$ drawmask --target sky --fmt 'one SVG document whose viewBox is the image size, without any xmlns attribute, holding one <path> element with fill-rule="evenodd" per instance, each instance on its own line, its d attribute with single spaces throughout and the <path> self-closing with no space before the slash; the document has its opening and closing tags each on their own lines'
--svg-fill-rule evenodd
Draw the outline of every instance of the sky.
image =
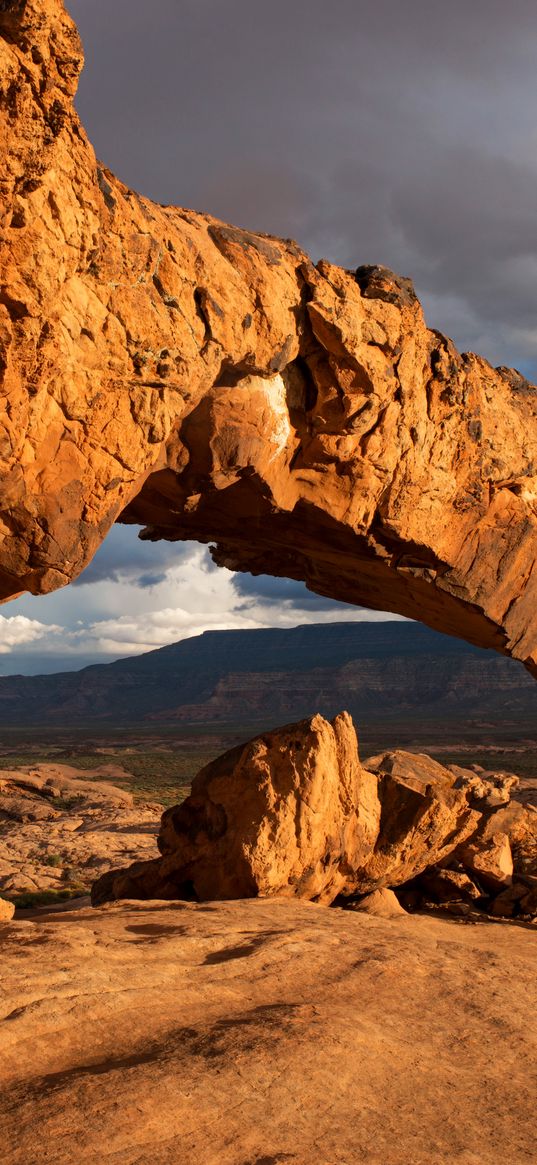
<svg viewBox="0 0 537 1165">
<path fill-rule="evenodd" d="M 196 208 L 246 228 L 294 238 L 317 260 L 323 256 L 347 267 L 380 262 L 413 279 L 430 324 L 451 336 L 459 348 L 477 350 L 495 364 L 513 365 L 533 379 L 537 371 L 537 4 L 530 0 L 354 0 L 166 0 L 68 0 L 82 35 L 87 59 L 76 104 L 99 157 L 129 185 L 157 201 Z M 338 618 L 378 618 L 378 614 L 322 600 L 297 583 L 238 575 L 214 567 L 206 549 L 193 544 L 140 543 L 133 527 L 115 527 L 78 584 L 49 596 L 15 600 L 0 612 L 0 674 L 70 669 L 157 647 L 211 627 L 287 625 Z"/>
</svg>

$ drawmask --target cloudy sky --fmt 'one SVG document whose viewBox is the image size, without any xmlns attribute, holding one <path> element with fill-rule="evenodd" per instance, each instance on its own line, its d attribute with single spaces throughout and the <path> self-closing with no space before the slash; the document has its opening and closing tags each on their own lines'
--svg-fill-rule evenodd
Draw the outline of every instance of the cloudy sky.
<svg viewBox="0 0 537 1165">
<path fill-rule="evenodd" d="M 535 378 L 537 361 L 537 6 L 530 0 L 342 0 L 140 0 L 69 0 L 68 6 L 79 25 L 87 53 L 77 106 L 99 155 L 125 182 L 154 199 L 207 211 L 244 227 L 294 237 L 317 259 L 323 256 L 347 266 L 379 261 L 413 278 L 431 324 L 450 334 L 460 348 L 478 350 L 494 363 L 511 364 Z M 370 617 L 370 613 L 325 603 L 295 584 L 216 571 L 202 547 L 138 543 L 134 528 L 116 528 L 78 585 L 42 599 L 23 598 L 3 608 L 0 618 L 0 672 L 53 670 L 149 649 L 210 627 L 287 624 L 331 618 Z"/>
</svg>

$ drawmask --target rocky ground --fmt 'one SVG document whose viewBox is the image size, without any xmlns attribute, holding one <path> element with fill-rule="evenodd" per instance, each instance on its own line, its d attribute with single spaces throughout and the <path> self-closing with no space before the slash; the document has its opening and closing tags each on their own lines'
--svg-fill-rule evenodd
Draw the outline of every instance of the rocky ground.
<svg viewBox="0 0 537 1165">
<path fill-rule="evenodd" d="M 107 770 L 83 774 L 67 765 L 44 764 L 24 769 L 0 770 L 0 896 L 14 901 L 20 906 L 87 894 L 94 880 L 119 863 L 154 856 L 162 806 L 157 803 L 136 803 L 131 793 L 112 784 Z"/>
<path fill-rule="evenodd" d="M 536 810 L 516 799 L 516 776 L 440 765 L 429 757 L 395 750 L 360 763 L 352 720 L 345 712 L 330 723 L 319 716 L 255 738 L 202 768 L 185 803 L 164 813 L 157 842 L 162 805 L 134 803 L 131 793 L 110 784 L 111 769 L 84 774 L 58 764 L 0 773 L 0 943 L 3 989 L 0 1005 L 0 1138 L 3 1165 L 356 1165 L 525 1165 L 536 1160 L 532 1124 L 532 1067 L 535 1051 L 535 980 Z M 230 895 L 235 901 L 185 901 L 181 886 L 213 900 Z M 92 881 L 94 906 L 85 898 L 58 903 L 62 895 L 83 894 Z M 49 894 L 57 905 L 35 909 L 38 891 Z"/>
<path fill-rule="evenodd" d="M 213 904 L 127 902 L 64 912 L 10 924 L 1 931 L 4 988 L 2 1078 L 0 1130 L 4 1165 L 248 1165 L 449 1165 L 525 1165 L 536 1161 L 531 1117 L 535 1003 L 535 935 L 522 924 L 467 923 L 414 916 L 385 919 L 297 901 L 251 900 Z"/>
</svg>

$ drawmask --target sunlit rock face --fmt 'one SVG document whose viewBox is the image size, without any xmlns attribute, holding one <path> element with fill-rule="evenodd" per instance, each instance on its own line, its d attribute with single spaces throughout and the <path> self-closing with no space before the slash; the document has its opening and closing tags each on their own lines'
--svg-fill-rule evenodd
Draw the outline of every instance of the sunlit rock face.
<svg viewBox="0 0 537 1165">
<path fill-rule="evenodd" d="M 454 766 L 449 768 L 424 755 L 396 751 L 360 762 L 355 728 L 348 713 L 342 712 L 330 722 L 319 715 L 263 734 L 213 760 L 195 776 L 188 799 L 163 813 L 158 839 L 159 857 L 105 873 L 91 888 L 95 905 L 114 899 L 196 899 L 202 901 L 275 896 L 301 898 L 329 905 L 339 897 L 354 898 L 389 888 L 420 887 L 420 875 L 428 874 L 427 891 L 438 892 L 438 882 L 448 878 L 448 891 L 467 892 L 486 904 L 512 885 L 514 872 L 523 897 L 533 894 L 536 871 L 537 811 L 509 798 L 519 779 L 509 774 L 486 775 Z"/>
<path fill-rule="evenodd" d="M 0 597 L 50 591 L 80 574 L 115 520 L 142 524 L 145 537 L 211 541 L 217 561 L 233 568 L 303 579 L 311 589 L 334 598 L 415 617 L 441 630 L 513 655 L 537 672 L 537 512 L 537 390 L 511 369 L 494 369 L 475 354 L 459 354 L 448 339 L 427 328 L 411 283 L 378 266 L 345 271 L 324 261 L 314 265 L 295 243 L 232 228 L 208 216 L 153 204 L 127 188 L 97 162 L 72 106 L 82 56 L 78 35 L 60 0 L 7 0 L 0 7 L 0 86 L 4 165 L 1 183 L 3 240 L 0 345 L 4 408 L 0 414 Z"/>
</svg>

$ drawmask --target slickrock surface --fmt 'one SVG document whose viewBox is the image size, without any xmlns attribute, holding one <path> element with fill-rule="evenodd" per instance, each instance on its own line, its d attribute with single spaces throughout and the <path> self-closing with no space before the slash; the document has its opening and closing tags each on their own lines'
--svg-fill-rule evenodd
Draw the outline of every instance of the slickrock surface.
<svg viewBox="0 0 537 1165">
<path fill-rule="evenodd" d="M 45 764 L 26 770 L 0 770 L 0 895 L 8 898 L 45 892 L 87 894 L 94 879 L 121 862 L 153 856 L 163 806 L 156 804 L 135 804 L 131 794 L 107 782 L 74 777 L 68 766 Z"/>
<path fill-rule="evenodd" d="M 116 899 L 194 898 L 199 901 L 281 895 L 331 904 L 339 896 L 367 895 L 386 888 L 408 888 L 443 901 L 476 899 L 484 906 L 514 883 L 522 887 L 517 908 L 504 913 L 535 914 L 534 890 L 537 885 L 537 809 L 509 800 L 518 777 L 442 766 L 429 757 L 396 750 L 360 763 L 356 734 L 351 717 L 344 711 L 329 723 L 321 715 L 265 733 L 212 761 L 195 776 L 189 798 L 164 813 L 157 842 L 162 857 L 105 873 L 91 889 L 94 904 Z M 442 879 L 445 867 L 453 867 L 454 876 Z"/>
<path fill-rule="evenodd" d="M 216 541 L 216 560 L 233 568 L 300 578 L 319 593 L 420 618 L 432 626 L 515 656 L 537 671 L 536 598 L 537 390 L 512 369 L 494 368 L 475 354 L 459 354 L 447 338 L 427 328 L 410 282 L 378 266 L 345 271 L 323 261 L 314 266 L 296 244 L 230 227 L 208 216 L 153 204 L 139 197 L 99 164 L 72 108 L 82 56 L 78 35 L 60 0 L 5 0 L 0 7 L 0 105 L 5 166 L 1 182 L 3 243 L 0 309 L 0 352 L 5 408 L 0 427 L 0 594 L 5 598 L 24 590 L 40 593 L 63 585 L 82 571 L 115 519 L 145 524 L 147 537 Z"/>
<path fill-rule="evenodd" d="M 298 902 L 259 900 L 200 906 L 177 903 L 124 903 L 12 924 L 0 931 L 4 994 L 2 998 L 0 1124 L 3 1165 L 289 1165 L 520 1165 L 535 1163 L 534 1102 L 535 936 L 522 926 L 468 925 L 432 918 L 385 919 Z"/>
</svg>

